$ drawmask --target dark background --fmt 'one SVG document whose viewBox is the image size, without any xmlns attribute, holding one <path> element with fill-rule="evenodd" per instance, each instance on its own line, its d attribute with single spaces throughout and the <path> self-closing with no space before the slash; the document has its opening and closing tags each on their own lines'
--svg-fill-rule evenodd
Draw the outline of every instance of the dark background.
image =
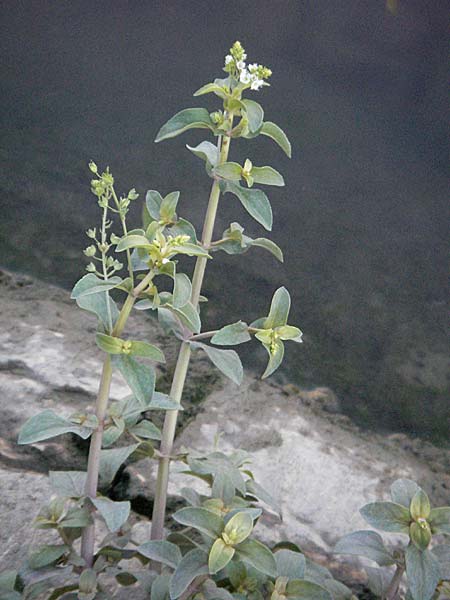
<svg viewBox="0 0 450 600">
<path fill-rule="evenodd" d="M 70 288 L 83 272 L 84 231 L 98 220 L 97 206 L 89 191 L 88 159 L 111 166 L 121 192 L 135 186 L 143 197 L 147 189 L 181 190 L 180 212 L 200 226 L 210 184 L 199 161 L 183 147 L 205 139 L 204 132 L 193 132 L 156 146 L 152 142 L 160 126 L 177 111 L 190 106 L 216 106 L 212 97 L 192 99 L 193 91 L 220 74 L 224 56 L 236 38 L 246 47 L 250 62 L 260 62 L 273 68 L 272 86 L 251 96 L 263 104 L 267 116 L 288 131 L 294 149 L 291 162 L 268 138 L 234 142 L 230 158 L 239 161 L 251 156 L 255 164 L 271 164 L 285 174 L 286 188 L 268 188 L 274 209 L 273 239 L 283 247 L 286 259 L 282 267 L 269 254 L 255 248 L 243 260 L 223 255 L 209 267 L 205 291 L 211 301 L 206 316 L 207 326 L 262 315 L 275 288 L 285 283 L 293 296 L 292 324 L 298 324 L 306 334 L 303 346 L 289 345 L 281 379 L 307 385 L 328 385 L 339 395 L 344 411 L 366 426 L 411 432 L 448 444 L 448 343 L 445 335 L 446 267 L 445 237 L 448 224 L 446 163 L 448 152 L 446 85 L 448 4 L 443 1 L 400 0 L 397 16 L 385 12 L 384 0 L 238 1 L 4 1 L 1 6 L 2 104 L 0 263 Z M 228 195 L 222 200 L 217 233 L 237 219 L 253 237 L 265 234 Z M 246 351 L 248 365 L 260 368 L 265 357 L 255 345 Z"/>
</svg>

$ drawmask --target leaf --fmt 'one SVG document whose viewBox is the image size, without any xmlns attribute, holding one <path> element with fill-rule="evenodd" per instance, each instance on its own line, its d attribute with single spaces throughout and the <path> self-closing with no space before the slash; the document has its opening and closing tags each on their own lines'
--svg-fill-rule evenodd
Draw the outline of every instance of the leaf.
<svg viewBox="0 0 450 600">
<path fill-rule="evenodd" d="M 405 555 L 406 570 L 408 582 L 409 590 L 414 600 L 430 600 L 435 592 L 438 583 L 440 579 L 440 569 L 438 560 L 429 550 L 421 551 L 413 544 L 409 544 L 406 550 Z"/>
<path fill-rule="evenodd" d="M 377 529 L 390 532 L 409 533 L 409 526 L 411 519 L 409 511 L 402 505 L 390 502 L 375 502 L 366 505 L 359 510 L 361 514 L 368 523 Z"/>
<path fill-rule="evenodd" d="M 83 295 L 83 291 L 93 287 L 98 279 L 93 273 L 89 273 L 79 280 L 75 287 L 80 294 L 76 299 L 77 305 L 82 309 L 97 315 L 106 330 L 110 328 L 110 314 L 113 326 L 117 319 L 119 312 L 115 303 L 106 291 L 98 293 Z M 108 310 L 109 303 L 109 312 Z"/>
<path fill-rule="evenodd" d="M 108 291 L 115 288 L 123 282 L 123 279 L 117 276 L 112 277 L 106 280 L 100 279 L 94 273 L 89 273 L 80 279 L 75 285 L 71 294 L 71 299 L 77 300 L 82 297 Z"/>
<path fill-rule="evenodd" d="M 392 573 L 384 569 L 375 568 L 369 567 L 364 567 L 368 577 L 368 586 L 371 592 L 377 596 L 385 598 L 384 597 L 389 587 L 389 585 L 392 579 Z"/>
<path fill-rule="evenodd" d="M 450 545 L 445 545 L 441 544 L 443 545 L 434 546 L 431 551 L 433 555 L 437 558 L 440 568 L 441 579 L 450 580 Z"/>
<path fill-rule="evenodd" d="M 12 570 L 8 570 L 0 573 L 0 592 L 9 591 L 14 591 L 14 589 L 18 574 L 17 571 Z M 18 595 L 18 599 L 22 596 Z"/>
<path fill-rule="evenodd" d="M 174 513 L 173 516 L 174 520 L 183 525 L 195 528 L 210 537 L 215 538 L 220 536 L 224 528 L 224 523 L 222 518 L 216 514 L 204 508 L 196 507 L 186 507 Z"/>
<path fill-rule="evenodd" d="M 249 537 L 253 529 L 253 517 L 247 512 L 241 511 L 238 512 L 227 521 L 222 536 L 226 539 L 226 535 L 229 539 L 229 543 L 234 545 L 239 544 Z"/>
<path fill-rule="evenodd" d="M 101 333 L 97 333 L 96 338 L 96 343 L 99 348 L 105 352 L 109 354 L 122 354 L 123 348 L 123 342 L 120 338 Z"/>
<path fill-rule="evenodd" d="M 235 547 L 237 556 L 244 562 L 252 566 L 259 571 L 271 577 L 276 577 L 277 567 L 274 556 L 267 546 L 256 540 L 252 539 L 247 539 L 247 540 Z"/>
<path fill-rule="evenodd" d="M 308 581 L 293 580 L 288 582 L 286 589 L 286 596 L 291 600 L 333 600 L 330 593 L 319 585 Z"/>
<path fill-rule="evenodd" d="M 290 340 L 302 343 L 302 332 L 296 327 L 285 325 L 285 326 L 278 327 L 276 331 L 281 340 Z"/>
<path fill-rule="evenodd" d="M 154 190 L 148 190 L 146 196 L 146 208 L 150 216 L 154 220 L 159 221 L 160 217 L 160 209 L 163 199 L 161 195 L 158 191 Z"/>
<path fill-rule="evenodd" d="M 407 479 L 400 479 L 393 482 L 390 489 L 392 500 L 394 502 L 402 505 L 409 509 L 412 499 L 415 494 L 420 488 L 414 481 Z"/>
<path fill-rule="evenodd" d="M 92 434 L 92 429 L 77 425 L 66 419 L 57 415 L 52 409 L 47 409 L 30 418 L 21 428 L 18 439 L 18 444 L 30 444 L 42 441 L 66 433 L 73 433 L 79 436 L 83 439 L 87 439 Z"/>
<path fill-rule="evenodd" d="M 153 582 L 151 588 L 151 593 L 150 600 L 170 600 L 169 589 L 170 579 L 170 575 L 158 575 Z"/>
<path fill-rule="evenodd" d="M 351 590 L 345 585 L 333 579 L 326 579 L 322 585 L 330 593 L 333 600 L 353 600 L 354 598 Z"/>
<path fill-rule="evenodd" d="M 237 322 L 223 327 L 218 331 L 217 331 L 211 339 L 211 343 L 218 345 L 234 345 L 244 343 L 251 340 L 251 336 L 248 332 L 248 324 L 242 321 Z"/>
<path fill-rule="evenodd" d="M 303 579 L 305 572 L 306 565 L 305 558 L 302 554 L 286 549 L 282 549 L 274 553 L 277 569 L 277 576 L 286 577 L 290 579 Z"/>
<path fill-rule="evenodd" d="M 170 585 L 170 596 L 171 600 L 176 600 L 187 588 L 194 579 L 200 575 L 208 574 L 208 556 L 204 551 L 198 548 L 195 548 L 184 555 L 171 578 Z"/>
<path fill-rule="evenodd" d="M 420 518 L 428 519 L 431 509 L 430 502 L 428 496 L 422 489 L 418 489 L 414 495 L 411 501 L 410 509 L 410 513 L 413 519 L 417 520 Z"/>
<path fill-rule="evenodd" d="M 430 515 L 428 519 L 431 525 L 432 532 L 436 534 L 445 534 L 450 535 L 450 507 L 438 507 L 431 510 Z"/>
<path fill-rule="evenodd" d="M 214 174 L 226 180 L 233 181 L 239 181 L 242 176 L 242 168 L 240 164 L 233 162 L 227 162 L 217 166 L 214 170 Z"/>
<path fill-rule="evenodd" d="M 193 244 L 189 242 L 184 243 L 176 245 L 175 244 L 171 246 L 171 249 L 176 252 L 190 256 L 198 256 L 208 258 L 212 258 L 209 254 L 204 248 L 197 244 Z"/>
<path fill-rule="evenodd" d="M 190 342 L 192 347 L 202 349 L 207 355 L 213 364 L 226 376 L 239 386 L 241 384 L 243 376 L 243 369 L 242 364 L 238 355 L 235 351 L 218 349 L 199 342 Z"/>
<path fill-rule="evenodd" d="M 139 444 L 133 444 L 133 445 L 111 449 L 101 450 L 100 457 L 100 463 L 99 472 L 102 485 L 106 485 L 112 482 L 116 473 L 120 467 L 133 452 L 138 448 Z"/>
<path fill-rule="evenodd" d="M 179 112 L 163 125 L 156 136 L 155 142 L 159 142 L 166 139 L 172 138 L 192 128 L 204 128 L 213 130 L 214 128 L 208 112 L 205 108 L 189 108 Z"/>
<path fill-rule="evenodd" d="M 284 186 L 285 184 L 284 180 L 281 174 L 273 168 L 269 166 L 265 166 L 261 167 L 253 167 L 251 171 L 251 175 L 255 183 L 258 183 L 266 185 L 280 186 Z"/>
<path fill-rule="evenodd" d="M 387 566 L 395 563 L 391 555 L 385 547 L 381 536 L 375 532 L 371 531 L 357 531 L 345 536 L 336 543 L 334 550 L 335 553 L 347 554 L 351 555 L 362 556 L 374 561 L 381 566 Z"/>
<path fill-rule="evenodd" d="M 31 553 L 28 559 L 28 563 L 32 569 L 40 569 L 54 563 L 59 559 L 67 552 L 69 551 L 69 547 L 66 545 L 45 545 L 38 548 L 38 549 Z"/>
<path fill-rule="evenodd" d="M 258 222 L 269 231 L 272 229 L 273 219 L 272 211 L 270 203 L 265 193 L 261 190 L 245 188 L 237 184 L 231 182 L 227 182 L 225 191 L 232 193 L 238 197 L 246 211 Z"/>
<path fill-rule="evenodd" d="M 281 517 L 281 511 L 280 507 L 278 503 L 262 486 L 252 479 L 245 481 L 247 493 L 254 497 L 258 500 L 263 502 L 271 508 Z"/>
<path fill-rule="evenodd" d="M 59 522 L 59 527 L 66 528 L 77 528 L 75 529 L 83 528 L 90 524 L 92 521 L 89 513 L 86 509 L 74 507 L 68 511 L 66 515 L 63 520 Z"/>
<path fill-rule="evenodd" d="M 174 237 L 178 235 L 189 235 L 191 243 L 195 244 L 198 241 L 194 226 L 188 221 L 182 218 L 179 218 L 176 224 L 169 228 L 170 235 Z"/>
<path fill-rule="evenodd" d="M 276 245 L 273 241 L 266 238 L 257 238 L 251 241 L 251 246 L 260 247 L 268 251 L 272 254 L 281 262 L 285 261 L 284 260 L 282 251 L 277 244 Z"/>
<path fill-rule="evenodd" d="M 61 496 L 71 498 L 79 498 L 84 496 L 84 489 L 86 478 L 86 473 L 78 471 L 50 471 L 49 474 L 50 484 L 56 493 Z"/>
<path fill-rule="evenodd" d="M 196 308 L 191 304 L 193 303 L 189 302 L 182 307 L 178 308 L 167 306 L 168 309 L 172 311 L 189 330 L 193 333 L 199 333 L 201 328 L 201 322 L 199 314 Z"/>
<path fill-rule="evenodd" d="M 160 209 L 160 214 L 161 218 L 164 222 L 169 223 L 174 220 L 175 214 L 176 209 L 180 194 L 180 191 L 174 191 L 165 196 L 161 204 Z"/>
<path fill-rule="evenodd" d="M 189 278 L 186 274 L 182 273 L 176 273 L 174 279 L 173 300 L 173 304 L 174 308 L 180 308 L 187 304 L 190 299 L 192 291 L 192 286 Z"/>
<path fill-rule="evenodd" d="M 222 538 L 218 538 L 214 543 L 209 553 L 208 563 L 209 573 L 212 574 L 216 574 L 226 566 L 232 559 L 235 553 L 235 549 L 233 547 L 226 544 L 225 543 Z"/>
<path fill-rule="evenodd" d="M 291 157 L 291 145 L 288 138 L 284 132 L 279 126 L 272 122 L 264 122 L 260 131 L 261 134 L 269 137 L 275 141 L 281 148 L 290 159 Z"/>
<path fill-rule="evenodd" d="M 156 540 L 144 543 L 137 548 L 138 552 L 147 558 L 164 564 L 176 569 L 182 558 L 181 552 L 177 545 L 167 541 Z"/>
<path fill-rule="evenodd" d="M 116 252 L 121 252 L 133 248 L 148 248 L 152 245 L 148 238 L 144 235 L 137 235 L 129 234 L 123 237 L 122 237 L 116 247 Z"/>
<path fill-rule="evenodd" d="M 146 342 L 140 341 L 132 341 L 131 343 L 130 354 L 136 356 L 148 358 L 154 361 L 158 362 L 165 363 L 165 358 L 163 352 L 157 347 L 153 345 Z"/>
<path fill-rule="evenodd" d="M 291 299 L 289 293 L 285 287 L 280 287 L 275 292 L 272 299 L 269 314 L 264 323 L 264 329 L 272 329 L 286 325 L 291 305 Z"/>
<path fill-rule="evenodd" d="M 113 363 L 119 370 L 136 398 L 143 407 L 147 407 L 151 401 L 154 394 L 155 382 L 155 373 L 152 366 L 142 365 L 129 356 L 125 355 L 113 357 Z"/>
<path fill-rule="evenodd" d="M 283 360 L 284 354 L 284 344 L 279 340 L 270 345 L 263 344 L 269 355 L 269 360 L 266 368 L 262 376 L 262 380 L 268 377 L 279 368 Z"/>
<path fill-rule="evenodd" d="M 260 104 L 252 100 L 247 99 L 243 99 L 242 102 L 244 105 L 247 116 L 248 122 L 248 126 L 251 133 L 257 132 L 263 123 L 264 112 Z"/>
<path fill-rule="evenodd" d="M 234 600 L 237 596 L 233 595 L 224 588 L 218 587 L 214 581 L 208 578 L 203 584 L 201 590 L 203 593 L 205 600 Z"/>
<path fill-rule="evenodd" d="M 320 585 L 328 579 L 332 579 L 333 577 L 330 571 L 326 568 L 314 562 L 310 558 L 305 557 L 306 563 L 305 576 L 304 576 L 306 580 L 311 581 Z"/>
<path fill-rule="evenodd" d="M 143 420 L 136 425 L 129 429 L 131 433 L 141 438 L 157 440 L 161 440 L 161 431 L 151 422 L 147 420 Z"/>
<path fill-rule="evenodd" d="M 199 96 L 210 93 L 213 93 L 223 99 L 227 98 L 226 88 L 218 83 L 214 82 L 215 83 L 210 83 L 206 84 L 197 90 L 193 95 L 194 97 Z M 225 80 L 216 80 L 222 82 Z"/>
<path fill-rule="evenodd" d="M 168 395 L 158 392 L 154 392 L 151 403 L 146 407 L 146 410 L 183 410 L 183 407 L 178 403 L 172 400 Z"/>
<path fill-rule="evenodd" d="M 91 498 L 91 501 L 103 517 L 108 528 L 112 532 L 118 531 L 128 519 L 130 512 L 130 501 L 119 502 L 115 502 L 107 498 Z"/>
<path fill-rule="evenodd" d="M 194 147 L 186 146 L 191 152 L 203 160 L 207 161 L 213 168 L 217 165 L 219 161 L 219 151 L 217 147 L 209 141 L 205 141 Z"/>
</svg>

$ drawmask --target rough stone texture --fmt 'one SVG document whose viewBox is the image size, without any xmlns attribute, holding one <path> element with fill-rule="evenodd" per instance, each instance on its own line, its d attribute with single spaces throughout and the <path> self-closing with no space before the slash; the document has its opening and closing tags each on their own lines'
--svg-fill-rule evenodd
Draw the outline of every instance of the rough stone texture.
<svg viewBox="0 0 450 600">
<path fill-rule="evenodd" d="M 262 539 L 273 541 L 289 537 L 312 550 L 327 552 L 337 537 L 362 525 L 357 509 L 364 503 L 386 496 L 390 483 L 397 477 L 412 477 L 423 485 L 437 504 L 447 502 L 450 494 L 450 452 L 400 434 L 386 436 L 360 430 L 339 412 L 339 401 L 329 389 L 300 390 L 292 385 L 278 386 L 246 377 L 241 388 L 220 379 L 204 358 L 194 357 L 188 381 L 181 434 L 176 444 L 196 450 L 212 450 L 216 433 L 221 433 L 220 446 L 225 451 L 240 447 L 252 452 L 255 477 L 282 503 L 283 523 L 269 512 L 258 527 Z M 19 428 L 28 417 L 49 406 L 65 415 L 93 406 L 101 367 L 101 353 L 94 344 L 95 319 L 80 310 L 69 299 L 67 292 L 29 279 L 3 273 L 0 279 L 0 407 L 2 414 L 0 426 L 0 512 L 2 519 L 0 542 L 7 551 L 0 555 L 0 566 L 4 568 L 16 564 L 25 554 L 30 543 L 42 534 L 28 531 L 28 524 L 51 492 L 45 475 L 50 469 L 83 469 L 86 462 L 86 446 L 71 435 L 31 446 L 19 447 L 15 442 Z M 110 491 L 114 498 L 130 497 L 135 510 L 143 516 L 143 530 L 151 507 L 155 462 L 147 460 L 127 466 Z M 128 333 L 163 345 L 158 325 L 142 314 L 135 314 L 129 321 Z M 176 354 L 176 344 L 163 342 L 168 365 L 159 371 L 159 388 L 166 392 Z M 169 504 L 172 509 L 179 503 L 178 490 L 188 482 L 185 475 L 176 474 L 171 483 Z M 112 389 L 112 398 L 122 397 L 129 392 L 123 381 L 116 377 Z"/>
</svg>

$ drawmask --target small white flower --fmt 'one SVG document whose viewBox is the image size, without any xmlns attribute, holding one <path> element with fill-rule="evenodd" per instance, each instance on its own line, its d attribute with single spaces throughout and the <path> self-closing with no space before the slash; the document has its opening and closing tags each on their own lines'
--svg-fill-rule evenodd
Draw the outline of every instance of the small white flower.
<svg viewBox="0 0 450 600">
<path fill-rule="evenodd" d="M 226 65 L 230 64 L 233 60 L 233 57 L 231 55 L 227 55 L 225 58 L 225 65 Z"/>
<path fill-rule="evenodd" d="M 245 69 L 241 71 L 240 76 L 240 82 L 244 84 L 248 84 L 250 82 L 251 78 L 251 77 L 247 70 Z"/>
<path fill-rule="evenodd" d="M 263 80 L 259 79 L 254 79 L 251 84 L 251 89 L 256 91 L 260 89 L 263 86 L 264 82 Z"/>
<path fill-rule="evenodd" d="M 252 65 L 251 63 L 248 67 L 249 72 L 252 73 L 256 71 L 258 67 L 258 64 L 254 63 Z"/>
<path fill-rule="evenodd" d="M 240 70 L 245 70 L 246 64 L 243 60 L 237 62 L 237 68 Z"/>
<path fill-rule="evenodd" d="M 167 258 L 163 258 L 161 262 L 163 263 L 161 264 L 166 264 L 170 262 L 171 261 Z"/>
<path fill-rule="evenodd" d="M 243 53 L 242 55 L 242 59 L 244 62 L 247 57 L 247 54 L 245 53 Z"/>
</svg>

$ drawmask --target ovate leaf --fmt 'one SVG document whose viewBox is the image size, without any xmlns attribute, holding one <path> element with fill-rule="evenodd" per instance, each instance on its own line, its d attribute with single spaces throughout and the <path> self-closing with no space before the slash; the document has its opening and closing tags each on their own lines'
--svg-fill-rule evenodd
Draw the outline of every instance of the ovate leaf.
<svg viewBox="0 0 450 600">
<path fill-rule="evenodd" d="M 146 407 L 152 399 L 154 393 L 155 383 L 155 372 L 152 366 L 142 365 L 129 356 L 125 355 L 121 355 L 113 358 L 113 364 L 118 368 L 137 400 L 141 403 L 142 407 Z"/>
<path fill-rule="evenodd" d="M 215 538 L 219 537 L 223 531 L 224 525 L 223 519 L 215 513 L 204 508 L 198 507 L 188 507 L 180 510 L 173 514 L 174 520 L 183 525 L 191 527 L 200 531 L 210 537 Z"/>
<path fill-rule="evenodd" d="M 404 506 L 409 509 L 410 507 L 411 501 L 415 494 L 420 488 L 414 481 L 407 479 L 398 479 L 392 484 L 390 489 L 393 502 L 400 504 Z"/>
<path fill-rule="evenodd" d="M 240 164 L 233 162 L 227 162 L 217 166 L 214 170 L 214 174 L 224 179 L 231 181 L 239 181 L 242 176 L 242 168 Z"/>
<path fill-rule="evenodd" d="M 29 444 L 39 442 L 66 433 L 73 433 L 86 440 L 92 434 L 92 429 L 77 425 L 66 419 L 57 415 L 53 410 L 47 409 L 29 419 L 22 427 L 19 434 L 18 444 Z"/>
<path fill-rule="evenodd" d="M 275 292 L 272 299 L 269 314 L 264 323 L 264 329 L 272 329 L 286 325 L 290 309 L 291 301 L 290 295 L 285 287 L 280 287 Z"/>
<path fill-rule="evenodd" d="M 218 345 L 234 345 L 243 343 L 251 340 L 251 336 L 248 332 L 248 325 L 242 321 L 238 321 L 238 322 L 225 326 L 215 333 L 211 340 L 212 343 Z"/>
<path fill-rule="evenodd" d="M 319 585 L 310 581 L 298 580 L 293 580 L 288 582 L 286 589 L 286 596 L 291 600 L 334 600 L 330 593 Z"/>
<path fill-rule="evenodd" d="M 291 145 L 288 138 L 284 132 L 279 126 L 274 123 L 270 122 L 264 122 L 260 131 L 261 134 L 269 137 L 275 141 L 281 148 L 286 154 L 291 159 Z"/>
<path fill-rule="evenodd" d="M 404 533 L 408 534 L 411 517 L 408 509 L 401 505 L 390 502 L 375 502 L 366 505 L 360 509 L 360 513 L 369 524 L 376 528 L 384 531 Z"/>
<path fill-rule="evenodd" d="M 203 160 L 207 161 L 213 168 L 217 165 L 219 161 L 219 150 L 215 145 L 208 141 L 204 141 L 195 147 L 186 146 L 191 152 Z"/>
<path fill-rule="evenodd" d="M 78 471 L 50 471 L 49 474 L 50 483 L 53 489 L 59 496 L 71 498 L 79 498 L 84 496 L 84 489 L 86 478 L 86 473 Z"/>
<path fill-rule="evenodd" d="M 230 562 L 233 557 L 235 553 L 234 548 L 226 544 L 225 543 L 222 538 L 218 538 L 214 543 L 209 553 L 208 566 L 210 574 L 215 574 L 224 568 Z"/>
<path fill-rule="evenodd" d="M 446 506 L 447 507 L 438 507 L 431 510 L 429 518 L 429 521 L 431 525 L 432 532 L 436 534 L 443 534 L 450 535 L 450 507 Z"/>
<path fill-rule="evenodd" d="M 115 502 L 107 498 L 91 498 L 91 500 L 104 519 L 108 529 L 112 532 L 118 531 L 127 520 L 130 513 L 130 501 L 119 502 Z"/>
<path fill-rule="evenodd" d="M 170 585 L 170 596 L 171 600 L 176 600 L 182 594 L 196 577 L 200 575 L 208 574 L 208 556 L 203 550 L 196 548 L 184 555 L 171 578 Z"/>
<path fill-rule="evenodd" d="M 40 569 L 52 564 L 62 557 L 65 553 L 69 551 L 69 547 L 65 545 L 45 545 L 40 547 L 36 550 L 31 553 L 28 560 L 29 564 L 32 569 Z"/>
<path fill-rule="evenodd" d="M 406 550 L 405 556 L 406 568 L 409 590 L 414 600 L 430 600 L 435 592 L 438 583 L 440 579 L 440 569 L 438 559 L 428 550 L 421 551 L 414 544 L 409 544 Z"/>
<path fill-rule="evenodd" d="M 189 108 L 179 112 L 163 125 L 156 136 L 155 142 L 159 142 L 166 139 L 172 138 L 192 128 L 204 128 L 213 130 L 214 126 L 210 118 L 208 111 L 204 108 Z"/>
<path fill-rule="evenodd" d="M 213 364 L 226 376 L 239 386 L 241 384 L 243 376 L 243 369 L 242 364 L 238 355 L 234 350 L 220 350 L 199 342 L 190 342 L 192 347 L 202 349 L 207 355 Z"/>
<path fill-rule="evenodd" d="M 251 171 L 251 175 L 255 183 L 258 183 L 266 185 L 280 186 L 284 186 L 285 184 L 284 180 L 281 174 L 273 168 L 269 166 L 265 166 L 261 167 L 253 167 Z"/>
<path fill-rule="evenodd" d="M 272 211 L 270 203 L 265 193 L 261 190 L 245 188 L 235 183 L 227 182 L 225 190 L 232 193 L 237 196 L 245 209 L 253 218 L 269 231 L 272 229 L 273 219 Z"/>
<path fill-rule="evenodd" d="M 243 99 L 242 102 L 244 105 L 247 116 L 248 122 L 248 127 L 251 133 L 257 132 L 263 123 L 264 111 L 260 104 L 252 100 L 247 99 Z"/>
<path fill-rule="evenodd" d="M 335 545 L 334 552 L 338 553 L 361 556 L 371 559 L 381 566 L 387 566 L 395 563 L 391 555 L 385 547 L 381 536 L 375 532 L 371 531 L 356 531 L 344 537 Z"/>
<path fill-rule="evenodd" d="M 305 558 L 301 553 L 286 549 L 282 549 L 274 553 L 277 566 L 277 576 L 287 577 L 289 579 L 303 579 L 305 572 L 306 565 Z"/>
<path fill-rule="evenodd" d="M 101 482 L 104 485 L 111 483 L 114 478 L 116 473 L 120 467 L 133 452 L 138 448 L 139 444 L 133 444 L 133 445 L 111 449 L 101 450 L 100 457 L 100 466 L 99 470 Z"/>
<path fill-rule="evenodd" d="M 187 304 L 188 301 L 190 300 L 192 289 L 191 283 L 189 278 L 186 274 L 182 273 L 176 273 L 174 279 L 173 300 L 173 304 L 174 308 L 180 308 Z"/>
<path fill-rule="evenodd" d="M 252 539 L 247 539 L 236 547 L 236 554 L 242 561 L 252 566 L 259 571 L 271 577 L 276 577 L 277 567 L 274 556 L 267 546 L 256 540 Z"/>
<path fill-rule="evenodd" d="M 74 287 L 71 294 L 71 298 L 77 300 L 82 297 L 111 290 L 118 286 L 123 282 L 122 278 L 115 276 L 105 280 L 98 278 L 94 273 L 89 273 L 79 280 Z"/>
<path fill-rule="evenodd" d="M 167 565 L 175 569 L 181 561 L 182 555 L 180 550 L 177 545 L 167 541 L 156 540 L 144 543 L 137 548 L 138 552 L 147 558 Z"/>
</svg>

